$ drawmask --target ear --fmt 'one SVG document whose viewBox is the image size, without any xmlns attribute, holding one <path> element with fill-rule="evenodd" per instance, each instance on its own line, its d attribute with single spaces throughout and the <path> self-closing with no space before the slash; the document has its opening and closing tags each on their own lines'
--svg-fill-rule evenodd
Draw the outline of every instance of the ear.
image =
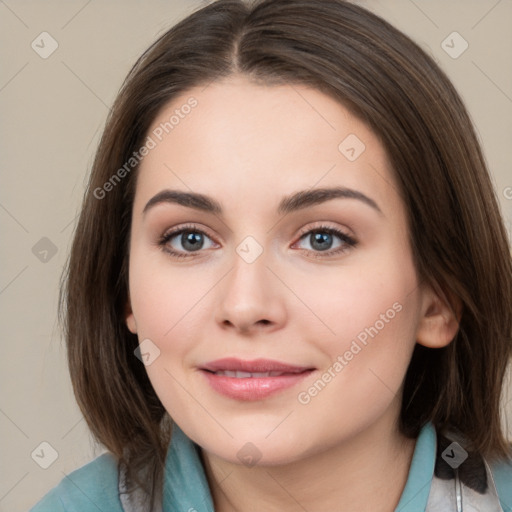
<svg viewBox="0 0 512 512">
<path fill-rule="evenodd" d="M 128 295 L 128 299 L 125 308 L 125 318 L 126 324 L 131 333 L 136 334 L 137 334 L 137 329 L 134 315 L 132 310 L 130 297 Z"/>
<path fill-rule="evenodd" d="M 419 320 L 416 336 L 417 343 L 426 347 L 433 348 L 441 348 L 447 346 L 457 334 L 462 313 L 462 305 L 460 299 L 452 296 L 450 301 L 445 294 L 440 290 L 435 291 L 431 286 L 425 285 L 423 292 L 422 316 Z"/>
</svg>

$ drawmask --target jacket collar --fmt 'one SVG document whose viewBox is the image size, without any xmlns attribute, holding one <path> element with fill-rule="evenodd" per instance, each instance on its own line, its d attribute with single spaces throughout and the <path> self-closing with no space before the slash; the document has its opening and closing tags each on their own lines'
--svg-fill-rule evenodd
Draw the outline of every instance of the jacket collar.
<svg viewBox="0 0 512 512">
<path fill-rule="evenodd" d="M 213 502 L 203 466 L 200 457 L 200 453 L 198 445 L 188 438 L 175 422 L 173 423 L 171 441 L 166 461 L 164 486 L 163 491 L 163 512 L 214 512 Z"/>
<path fill-rule="evenodd" d="M 410 510 L 421 511 L 425 510 L 427 504 L 434 472 L 436 449 L 436 432 L 434 427 L 429 421 L 421 430 L 417 439 L 409 472 L 408 478 L 395 512 L 405 512 Z"/>
</svg>

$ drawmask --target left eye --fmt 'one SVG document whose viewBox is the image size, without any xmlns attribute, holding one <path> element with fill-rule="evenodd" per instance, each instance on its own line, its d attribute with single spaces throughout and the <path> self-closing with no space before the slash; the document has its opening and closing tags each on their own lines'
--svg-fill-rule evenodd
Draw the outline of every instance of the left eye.
<svg viewBox="0 0 512 512">
<path fill-rule="evenodd" d="M 302 240 L 309 242 L 310 248 L 306 247 L 306 250 L 316 252 L 316 253 L 328 251 L 328 255 L 336 254 L 348 249 L 348 248 L 356 245 L 356 241 L 351 237 L 339 230 L 329 227 L 319 227 L 308 231 L 302 235 L 299 241 Z M 333 247 L 336 237 L 339 241 L 338 244 Z"/>
</svg>

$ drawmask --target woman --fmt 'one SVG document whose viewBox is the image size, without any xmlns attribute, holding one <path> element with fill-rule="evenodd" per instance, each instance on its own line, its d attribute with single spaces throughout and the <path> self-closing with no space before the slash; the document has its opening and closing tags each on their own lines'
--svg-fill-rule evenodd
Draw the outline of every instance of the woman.
<svg viewBox="0 0 512 512">
<path fill-rule="evenodd" d="M 118 95 L 99 146 L 75 236 L 62 297 L 70 371 L 77 400 L 93 434 L 110 451 L 65 478 L 32 511 L 57 510 L 290 510 L 398 510 L 512 510 L 510 447 L 500 425 L 499 401 L 510 353 L 512 276 L 509 247 L 484 159 L 464 105 L 446 76 L 414 42 L 372 13 L 342 0 L 262 0 L 250 6 L 239 0 L 220 0 L 192 14 L 158 39 L 135 64 Z"/>
</svg>

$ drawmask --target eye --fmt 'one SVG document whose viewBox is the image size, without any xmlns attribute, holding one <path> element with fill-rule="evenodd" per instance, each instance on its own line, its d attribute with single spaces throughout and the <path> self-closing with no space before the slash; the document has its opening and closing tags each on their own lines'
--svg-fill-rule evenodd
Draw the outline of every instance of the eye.
<svg viewBox="0 0 512 512">
<path fill-rule="evenodd" d="M 185 258 L 192 257 L 203 249 L 216 247 L 217 245 L 204 231 L 195 225 L 191 224 L 176 228 L 167 232 L 159 239 L 158 244 L 162 250 L 175 258 Z M 357 245 L 356 240 L 339 229 L 324 225 L 320 225 L 312 229 L 302 231 L 299 241 L 293 245 L 297 245 L 302 241 L 308 242 L 310 247 L 302 248 L 316 258 L 321 257 L 328 257 L 340 254 Z"/>
<path fill-rule="evenodd" d="M 309 243 L 309 248 L 304 249 L 311 253 L 313 257 L 327 257 L 337 255 L 342 253 L 357 245 L 357 241 L 352 237 L 340 230 L 329 226 L 321 225 L 301 233 L 301 238 L 295 245 L 303 240 Z M 338 242 L 336 245 L 336 238 Z"/>
<path fill-rule="evenodd" d="M 167 232 L 161 237 L 158 243 L 162 250 L 177 258 L 184 258 L 192 256 L 194 252 L 198 252 L 206 248 L 210 248 L 215 246 L 211 239 L 205 232 L 194 225 L 186 225 Z M 210 240 L 210 245 L 205 241 Z"/>
</svg>

